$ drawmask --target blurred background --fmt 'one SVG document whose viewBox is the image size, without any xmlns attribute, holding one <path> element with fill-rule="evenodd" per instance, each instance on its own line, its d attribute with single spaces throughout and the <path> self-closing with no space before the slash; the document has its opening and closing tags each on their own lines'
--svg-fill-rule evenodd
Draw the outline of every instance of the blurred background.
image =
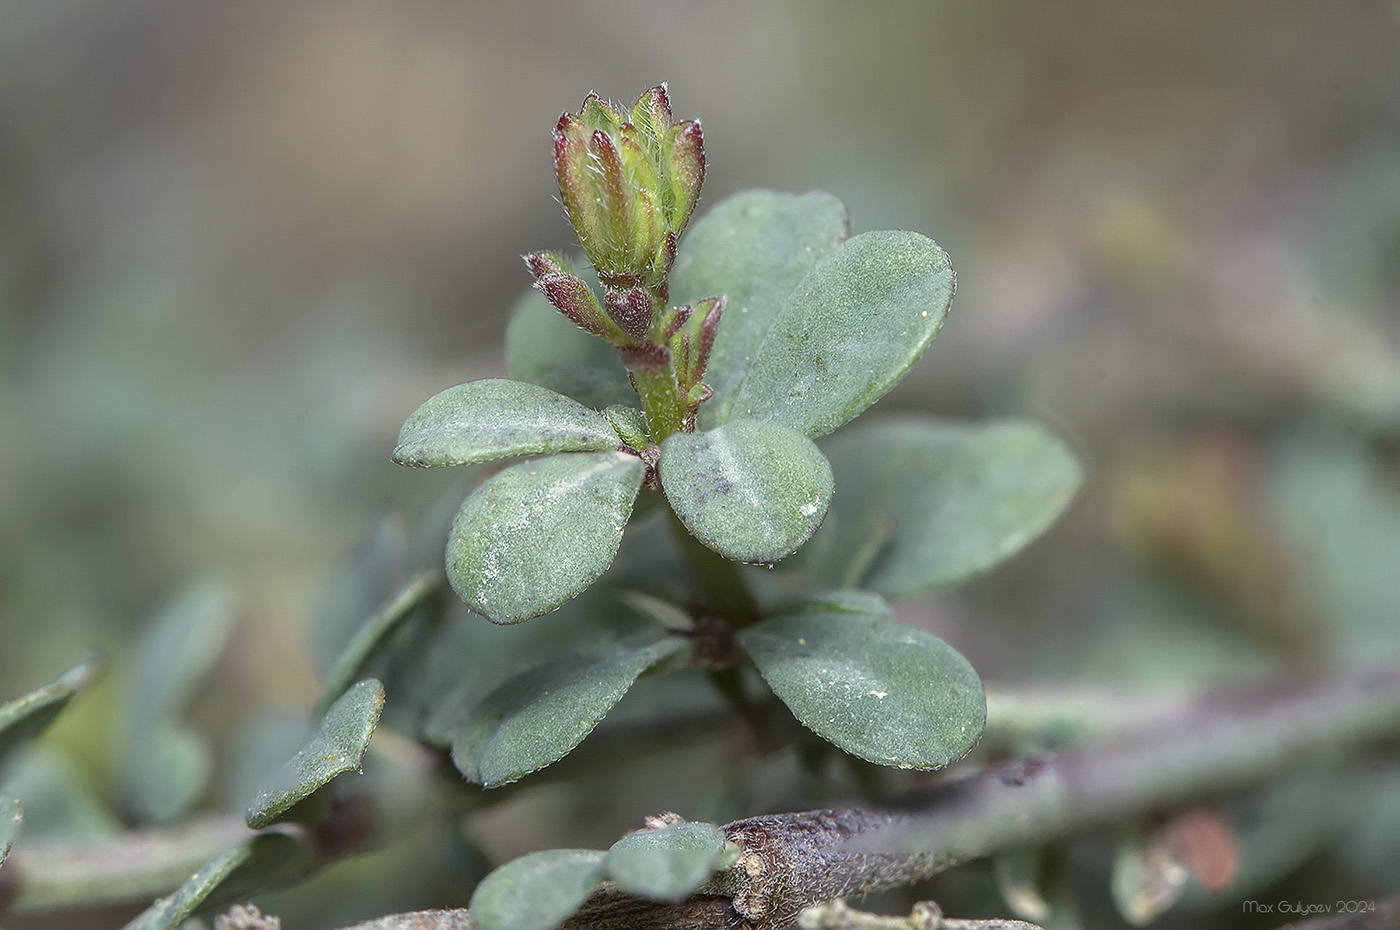
<svg viewBox="0 0 1400 930">
<path fill-rule="evenodd" d="M 257 708 L 302 714 L 318 693 L 303 631 L 328 576 L 388 508 L 413 516 L 450 485 L 454 476 L 401 470 L 387 460 L 400 423 L 424 398 L 453 383 L 503 374 L 500 343 L 511 303 L 529 284 L 521 253 L 574 245 L 554 188 L 549 131 L 590 90 L 624 103 L 664 79 L 678 117 L 701 117 L 711 164 L 699 210 L 741 188 L 830 189 L 850 205 L 855 229 L 916 228 L 949 250 L 961 285 L 948 324 L 912 376 L 881 404 L 954 416 L 1029 415 L 1050 423 L 1086 463 L 1086 488 L 1071 513 L 1024 557 L 969 588 L 919 604 L 992 682 L 1087 682 L 1186 687 L 1288 668 L 1319 671 L 1400 660 L 1400 4 L 1189 0 L 1174 3 L 840 2 L 551 2 L 51 0 L 6 6 L 0 25 L 0 698 L 21 694 L 95 649 L 110 659 L 102 688 L 121 693 L 129 640 L 188 583 L 213 578 L 238 592 L 239 620 L 202 711 L 216 732 Z M 111 702 L 86 701 L 52 738 L 99 773 L 112 750 Z M 1327 873 L 1376 878 L 1340 852 Z"/>
</svg>

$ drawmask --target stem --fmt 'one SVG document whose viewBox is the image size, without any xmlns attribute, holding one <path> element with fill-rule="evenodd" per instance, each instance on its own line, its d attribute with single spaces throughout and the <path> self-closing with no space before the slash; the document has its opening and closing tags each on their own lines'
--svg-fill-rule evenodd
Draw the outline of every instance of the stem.
<svg viewBox="0 0 1400 930">
<path fill-rule="evenodd" d="M 658 363 L 651 359 L 637 361 L 628 365 L 634 387 L 640 397 L 648 425 L 650 441 L 658 447 L 669 435 L 684 430 L 686 407 L 678 388 L 672 360 L 666 351 L 664 363 Z"/>
<path fill-rule="evenodd" d="M 740 573 L 738 564 L 727 559 L 707 547 L 693 536 L 670 508 L 665 507 L 672 530 L 707 609 L 730 624 L 736 630 L 752 625 L 762 617 L 757 603 Z"/>
<path fill-rule="evenodd" d="M 755 930 L 783 930 L 808 906 L 841 897 L 858 896 L 922 880 L 966 860 L 1042 842 L 1096 826 L 1263 781 L 1312 760 L 1337 760 L 1382 740 L 1400 736 L 1400 672 L 1389 670 L 1331 682 L 1246 689 L 1206 697 L 1171 718 L 1125 738 L 1004 765 L 940 784 L 900 809 L 850 808 L 752 818 L 728 824 L 724 833 L 744 851 L 738 867 L 713 879 L 706 894 L 675 906 L 648 905 L 613 891 L 599 891 L 565 927 L 573 930 L 718 930 L 742 924 Z"/>
<path fill-rule="evenodd" d="M 108 842 L 80 847 L 35 845 L 17 847 L 0 873 L 0 900 L 4 913 L 20 913 L 76 906 L 91 907 L 153 899 L 182 884 L 196 869 L 253 835 L 240 816 L 214 816 L 186 823 L 175 829 L 160 829 L 129 833 Z"/>
</svg>

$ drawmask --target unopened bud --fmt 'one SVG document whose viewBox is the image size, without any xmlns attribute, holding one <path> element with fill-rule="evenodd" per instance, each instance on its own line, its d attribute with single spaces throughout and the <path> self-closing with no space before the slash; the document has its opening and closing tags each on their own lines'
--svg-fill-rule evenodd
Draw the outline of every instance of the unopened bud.
<svg viewBox="0 0 1400 930">
<path fill-rule="evenodd" d="M 672 122 L 669 98 L 663 84 L 642 94 L 627 117 L 591 93 L 576 114 L 563 113 L 554 132 L 555 161 L 561 200 L 587 254 L 604 285 L 610 288 L 657 287 L 664 283 L 674 260 L 676 242 L 695 207 L 704 174 L 703 138 L 698 121 Z"/>
</svg>

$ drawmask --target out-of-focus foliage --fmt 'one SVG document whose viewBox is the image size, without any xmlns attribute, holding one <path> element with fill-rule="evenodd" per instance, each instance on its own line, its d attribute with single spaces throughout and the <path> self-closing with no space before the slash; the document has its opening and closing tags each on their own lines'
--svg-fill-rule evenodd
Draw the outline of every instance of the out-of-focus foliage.
<svg viewBox="0 0 1400 930">
<path fill-rule="evenodd" d="M 960 416 L 1029 415 L 1051 422 L 1087 464 L 1082 504 L 1020 560 L 971 587 L 902 605 L 899 616 L 953 643 L 991 681 L 1183 687 L 1289 669 L 1394 662 L 1400 654 L 1400 260 L 1400 20 L 1390 6 L 1188 2 L 1164 5 L 1022 4 L 612 4 L 599 14 L 530 4 L 86 2 L 19 4 L 0 15 L 0 626 L 0 700 L 23 695 L 98 646 L 107 670 L 7 778 L 25 800 L 24 841 L 113 832 L 121 802 L 93 787 L 120 782 L 124 714 L 140 674 L 136 645 L 154 613 L 193 579 L 217 576 L 239 590 L 239 616 L 212 672 L 179 710 L 179 725 L 208 745 L 213 765 L 197 803 L 241 811 L 252 795 L 237 771 L 266 771 L 296 750 L 239 735 L 313 706 L 333 657 L 415 570 L 432 565 L 461 491 L 452 475 L 404 474 L 387 460 L 400 422 L 441 385 L 501 374 L 506 312 L 528 281 L 515 256 L 569 237 L 549 190 L 547 127 L 577 88 L 626 91 L 668 78 L 704 122 L 712 165 L 699 211 L 740 187 L 838 190 L 864 226 L 935 230 L 959 269 L 959 295 L 938 343 L 882 406 Z M 421 836 L 391 888 L 345 864 L 270 905 L 292 926 L 321 927 L 465 897 L 484 849 L 494 861 L 540 846 L 600 846 L 657 809 L 721 821 L 759 806 L 815 806 L 844 777 L 822 761 L 779 752 L 746 784 L 729 776 L 734 746 L 713 740 L 641 762 L 622 791 L 605 775 L 581 775 L 577 791 L 604 799 L 585 810 L 557 784 L 532 789 L 454 832 Z M 1230 895 L 1306 890 L 1321 900 L 1392 892 L 1400 819 L 1393 782 L 1308 776 L 1232 813 L 1249 850 L 1284 857 Z M 384 560 L 318 631 L 325 653 L 311 652 L 307 624 L 327 579 L 390 503 L 411 517 L 398 569 Z M 999 905 L 977 869 L 934 889 L 948 912 Z M 1267 926 L 1202 895 L 1203 913 L 1168 912 L 1159 926 Z M 457 687 L 450 665 L 398 677 L 425 694 Z M 619 725 L 654 695 L 642 680 L 612 713 Z M 409 652 L 425 626 L 411 617 L 387 635 Z M 525 669 L 523 657 L 482 683 L 488 691 Z M 90 927 L 112 927 L 135 913 L 90 915 Z"/>
</svg>

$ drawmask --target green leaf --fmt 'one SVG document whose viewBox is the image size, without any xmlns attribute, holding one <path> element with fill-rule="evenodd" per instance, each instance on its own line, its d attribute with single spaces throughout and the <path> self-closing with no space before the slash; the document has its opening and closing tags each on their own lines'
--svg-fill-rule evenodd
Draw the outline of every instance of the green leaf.
<svg viewBox="0 0 1400 930">
<path fill-rule="evenodd" d="M 358 769 L 383 708 L 385 693 L 378 680 L 368 679 L 355 684 L 330 708 L 313 737 L 287 762 L 271 783 L 259 791 L 247 813 L 248 826 L 258 829 L 286 819 L 293 808 L 342 773 Z"/>
<path fill-rule="evenodd" d="M 219 659 L 236 621 L 237 602 L 229 587 L 208 582 L 190 589 L 168 606 L 146 632 L 138 646 L 132 676 L 130 705 L 122 768 L 122 796 L 127 807 L 139 820 L 166 823 L 175 821 L 199 803 L 214 769 L 211 751 L 203 737 L 186 726 L 182 719 Z"/>
<path fill-rule="evenodd" d="M 91 659 L 69 669 L 49 683 L 0 706 L 0 773 L 3 773 L 12 756 L 22 747 L 42 732 L 58 715 L 72 698 L 90 681 L 97 669 L 97 660 Z"/>
<path fill-rule="evenodd" d="M 443 579 L 439 571 L 420 573 L 399 591 L 360 628 L 330 670 L 324 692 L 315 712 L 324 716 L 334 700 L 340 697 L 362 674 L 365 666 L 375 651 L 400 624 L 441 591 Z"/>
<path fill-rule="evenodd" d="M 452 466 L 479 463 L 507 457 L 576 451 L 600 451 L 618 447 L 618 435 L 603 415 L 555 391 L 530 383 L 501 379 L 489 379 L 464 383 L 440 392 L 420 406 L 404 423 L 392 459 L 399 464 L 422 467 Z"/>
<path fill-rule="evenodd" d="M 735 389 L 755 357 L 760 341 L 795 288 L 823 256 L 849 235 L 849 217 L 841 201 L 821 191 L 795 195 L 759 190 L 738 193 L 718 203 L 692 225 L 683 240 L 670 280 L 672 303 L 689 304 L 706 297 L 725 295 L 728 303 L 715 340 L 705 380 L 716 394 L 700 408 L 700 424 L 706 429 L 728 420 Z"/>
<path fill-rule="evenodd" d="M 17 799 L 0 793 L 0 866 L 4 863 L 21 831 L 23 820 L 23 809 L 21 804 Z"/>
<path fill-rule="evenodd" d="M 608 568 L 616 553 L 646 470 L 638 457 L 621 452 L 563 454 L 512 466 L 486 480 L 464 501 L 450 532 L 446 553 L 447 573 L 455 592 L 474 610 L 499 623 L 515 623 L 545 614 L 587 589 Z"/>
<path fill-rule="evenodd" d="M 773 563 L 796 551 L 820 527 L 832 495 L 833 481 L 831 467 L 817 446 L 800 433 L 779 425 L 749 420 L 734 420 L 706 433 L 675 433 L 662 444 L 660 479 L 668 501 L 690 533 L 722 556 L 744 562 Z"/>
<path fill-rule="evenodd" d="M 967 753 L 977 741 L 985 721 L 985 698 L 980 680 L 967 660 L 937 636 L 897 622 L 887 604 L 876 596 L 857 592 L 838 592 L 809 601 L 791 613 L 772 618 L 739 632 L 737 639 L 778 697 L 787 705 L 802 724 L 849 753 L 878 764 L 927 770 L 944 767 Z"/>
<path fill-rule="evenodd" d="M 601 654 L 575 654 L 545 663 L 509 679 L 485 696 L 464 719 L 451 745 L 453 761 L 470 781 L 492 788 L 509 783 L 558 760 L 575 748 L 620 700 L 643 672 L 687 647 L 683 640 L 669 638 L 637 648 L 612 650 Z"/>
<path fill-rule="evenodd" d="M 305 843 L 291 835 L 271 831 L 255 836 L 241 845 L 219 856 L 201 868 L 172 894 L 157 901 L 125 926 L 122 930 L 178 930 L 192 915 L 217 909 L 244 898 L 253 892 L 262 893 L 287 884 L 308 873 L 315 866 L 315 854 Z"/>
<path fill-rule="evenodd" d="M 696 822 L 680 822 L 653 830 L 640 831 L 624 837 L 609 849 L 605 862 L 606 875 L 624 892 L 653 900 L 679 902 L 693 893 L 708 881 L 720 867 L 725 855 L 726 841 L 724 833 L 715 824 Z"/>
<path fill-rule="evenodd" d="M 731 416 L 778 422 L 815 438 L 844 425 L 892 388 L 921 356 L 943 322 L 956 285 L 947 254 L 928 238 L 908 231 L 876 231 L 854 236 L 823 256 L 784 303 L 764 337 L 749 369 L 735 392 Z"/>
<path fill-rule="evenodd" d="M 1017 420 L 965 425 L 908 416 L 857 423 L 822 445 L 832 464 L 838 489 L 826 524 L 811 548 L 820 553 L 811 571 L 831 583 L 868 588 L 892 600 L 900 600 L 966 579 L 1014 555 L 1047 529 L 1067 506 L 1081 482 L 1080 468 L 1061 443 L 1037 424 Z"/>
<path fill-rule="evenodd" d="M 552 306 L 538 291 L 531 289 L 516 304 L 506 333 L 505 350 L 507 369 L 512 378 L 549 388 L 596 410 L 615 405 L 637 405 L 638 398 L 629 381 L 626 368 L 614 347 L 577 327 Z M 590 272 L 579 274 L 596 287 L 596 280 Z"/>
<path fill-rule="evenodd" d="M 574 913 L 603 878 L 605 852 L 593 850 L 566 849 L 541 851 L 525 855 L 497 868 L 478 885 L 470 900 L 470 913 L 477 930 L 552 930 Z"/>
</svg>

